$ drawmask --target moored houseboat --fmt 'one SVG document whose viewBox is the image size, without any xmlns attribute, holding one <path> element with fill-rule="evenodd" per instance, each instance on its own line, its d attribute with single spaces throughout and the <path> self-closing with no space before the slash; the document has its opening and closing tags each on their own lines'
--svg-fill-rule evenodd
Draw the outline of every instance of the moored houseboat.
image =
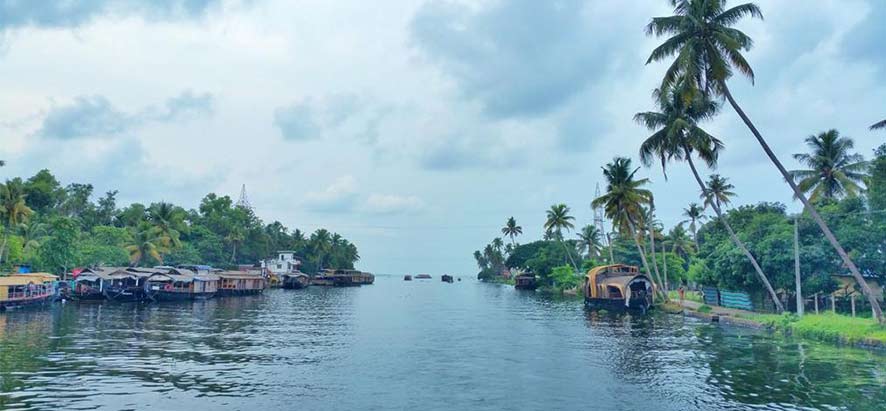
<svg viewBox="0 0 886 411">
<path fill-rule="evenodd" d="M 443 275 L 441 276 L 441 280 L 442 282 L 453 283 L 454 281 L 454 280 L 453 276 L 449 275 Z"/>
<path fill-rule="evenodd" d="M 123 302 L 131 302 L 152 301 L 154 298 L 154 294 L 148 285 L 148 279 L 159 270 L 153 269 L 133 267 L 122 269 L 110 269 L 105 280 L 103 280 L 103 293 L 106 299 L 110 301 Z"/>
<path fill-rule="evenodd" d="M 432 278 L 431 275 L 427 274 L 419 274 L 414 277 L 416 279 L 430 279 Z"/>
<path fill-rule="evenodd" d="M 652 282 L 647 276 L 640 273 L 638 267 L 621 264 L 594 267 L 587 273 L 583 285 L 583 292 L 585 299 L 585 306 L 592 309 L 601 309 L 622 311 L 627 310 L 636 310 L 644 313 L 652 307 L 654 286 Z"/>
<path fill-rule="evenodd" d="M 412 281 L 412 279 L 413 279 L 411 275 L 405 275 L 404 277 L 404 281 Z"/>
<path fill-rule="evenodd" d="M 110 274 L 117 270 L 121 270 L 124 268 L 115 268 L 101 267 L 103 268 L 84 269 L 76 272 L 74 276 L 73 286 L 69 294 L 70 298 L 76 301 L 104 301 L 106 298 L 104 292 L 104 286 L 111 282 Z"/>
<path fill-rule="evenodd" d="M 538 287 L 538 283 L 536 275 L 532 272 L 522 272 L 514 277 L 514 285 L 515 289 L 526 290 L 534 290 Z"/>
<path fill-rule="evenodd" d="M 222 296 L 241 295 L 252 295 L 262 293 L 267 286 L 267 279 L 259 273 L 253 273 L 237 271 L 223 271 L 215 273 L 220 279 L 218 294 Z"/>
<path fill-rule="evenodd" d="M 311 283 L 310 277 L 306 274 L 299 272 L 294 273 L 286 273 L 281 276 L 282 288 L 287 289 L 302 289 L 308 287 Z"/>
<path fill-rule="evenodd" d="M 193 271 L 181 268 L 169 268 L 169 269 L 154 273 L 148 280 L 148 288 L 154 293 L 154 298 L 159 301 L 202 300 L 212 298 L 218 291 L 220 280 L 219 276 L 209 272 L 202 272 L 198 273 Z"/>
<path fill-rule="evenodd" d="M 41 305 L 51 300 L 54 294 L 53 282 L 57 280 L 57 276 L 46 273 L 29 273 L 25 274 L 14 274 L 6 276 L 0 276 L 0 311 L 4 311 L 10 308 L 22 306 L 37 305 Z"/>
</svg>

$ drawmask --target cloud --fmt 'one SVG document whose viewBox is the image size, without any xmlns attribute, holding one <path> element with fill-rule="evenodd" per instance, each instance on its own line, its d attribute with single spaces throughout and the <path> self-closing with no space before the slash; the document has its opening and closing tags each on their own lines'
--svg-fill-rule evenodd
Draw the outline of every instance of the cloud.
<svg viewBox="0 0 886 411">
<path fill-rule="evenodd" d="M 152 107 L 148 107 L 135 114 L 129 114 L 118 109 L 105 97 L 100 95 L 76 97 L 70 104 L 52 107 L 44 119 L 37 135 L 52 139 L 68 140 L 81 138 L 106 137 L 123 134 L 150 122 L 170 122 L 184 120 L 203 115 L 212 114 L 213 97 L 210 93 L 196 94 L 190 91 L 185 91 L 180 95 L 167 100 L 162 110 Z"/>
<path fill-rule="evenodd" d="M 309 192 L 304 196 L 303 204 L 309 209 L 313 211 L 328 212 L 344 212 L 352 210 L 356 204 L 358 197 L 356 179 L 350 175 L 346 175 L 338 178 L 331 184 L 321 191 Z"/>
<path fill-rule="evenodd" d="M 366 200 L 362 210 L 371 214 L 392 214 L 413 213 L 418 212 L 424 209 L 425 203 L 419 198 L 415 196 L 403 196 L 387 194 L 371 194 Z"/>
<path fill-rule="evenodd" d="M 352 94 L 333 94 L 318 100 L 310 98 L 305 98 L 292 104 L 275 109 L 273 123 L 279 130 L 284 139 L 297 141 L 317 139 L 342 126 L 363 111 L 364 107 L 367 103 L 361 98 Z M 368 131 L 362 133 L 371 132 L 372 119 L 369 119 L 366 126 Z"/>
<path fill-rule="evenodd" d="M 591 24 L 583 19 L 584 1 L 574 0 L 550 1 L 521 0 L 496 2 L 490 7 L 476 11 L 469 7 L 448 2 L 434 1 L 426 4 L 416 14 L 411 25 L 412 36 L 418 45 L 443 72 L 455 79 L 464 96 L 481 103 L 486 113 L 494 118 L 544 114 L 560 106 L 583 88 L 603 64 L 598 57 L 598 46 L 588 28 Z"/>
<path fill-rule="evenodd" d="M 84 137 L 103 137 L 123 133 L 136 124 L 138 120 L 129 116 L 113 107 L 107 98 L 102 95 L 77 97 L 72 104 L 53 108 L 44 119 L 39 134 L 45 137 L 59 139 L 74 139 Z"/>
<path fill-rule="evenodd" d="M 0 0 L 0 26 L 3 30 L 31 26 L 47 28 L 72 28 L 87 24 L 99 17 L 107 15 L 122 16 L 137 15 L 149 20 L 175 20 L 195 18 L 205 15 L 210 9 L 219 7 L 221 0 L 116 0 L 44 1 Z"/>
</svg>

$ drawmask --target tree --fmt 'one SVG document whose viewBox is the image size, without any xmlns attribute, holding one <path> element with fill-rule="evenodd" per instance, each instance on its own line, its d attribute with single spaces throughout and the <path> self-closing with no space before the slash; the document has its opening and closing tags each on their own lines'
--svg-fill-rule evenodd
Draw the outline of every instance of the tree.
<svg viewBox="0 0 886 411">
<path fill-rule="evenodd" d="M 522 227 L 518 225 L 514 217 L 512 215 L 507 221 L 505 226 L 501 230 L 502 234 L 508 236 L 511 240 L 511 244 L 516 247 L 515 237 L 522 234 Z"/>
<path fill-rule="evenodd" d="M 5 184 L 0 184 L 0 214 L 6 227 L 3 240 L 0 244 L 0 261 L 3 261 L 3 256 L 6 250 L 6 246 L 9 238 L 10 232 L 20 224 L 27 221 L 33 212 L 33 210 L 27 206 L 25 201 L 26 195 L 24 191 L 24 186 L 20 178 L 16 178 L 11 180 L 7 180 Z"/>
<path fill-rule="evenodd" d="M 632 169 L 630 158 L 617 157 L 603 168 L 603 173 L 607 183 L 606 193 L 593 200 L 592 206 L 603 208 L 605 216 L 612 220 L 614 228 L 621 234 L 627 234 L 631 236 L 639 253 L 647 275 L 655 284 L 656 282 L 652 275 L 647 258 L 639 239 L 638 224 L 643 217 L 643 207 L 652 201 L 652 193 L 642 187 L 649 183 L 649 179 L 635 179 L 635 175 L 639 168 Z M 668 297 L 656 283 L 656 289 L 666 301 Z M 657 283 L 661 284 L 660 277 Z"/>
<path fill-rule="evenodd" d="M 672 228 L 668 234 L 665 244 L 671 247 L 671 252 L 685 260 L 689 260 L 689 256 L 695 251 L 692 246 L 696 244 L 687 235 L 686 231 L 682 223 L 680 223 Z"/>
<path fill-rule="evenodd" d="M 732 197 L 736 196 L 735 192 L 731 191 L 735 188 L 726 178 L 721 176 L 718 174 L 712 174 L 706 184 L 707 188 L 708 189 L 703 192 L 701 197 L 705 205 L 708 206 L 720 208 L 725 205 L 730 205 Z"/>
<path fill-rule="evenodd" d="M 688 207 L 683 210 L 683 215 L 688 219 L 681 221 L 681 223 L 688 223 L 690 231 L 692 233 L 692 237 L 697 249 L 698 245 L 697 233 L 698 223 L 703 221 L 708 217 L 704 215 L 704 207 L 699 206 L 697 203 L 690 203 Z"/>
<path fill-rule="evenodd" d="M 162 263 L 163 259 L 162 254 L 169 250 L 167 248 L 168 241 L 157 227 L 153 226 L 147 222 L 143 222 L 138 227 L 132 228 L 131 238 L 124 247 L 129 254 L 132 266 L 137 266 L 147 257 L 151 258 Z"/>
<path fill-rule="evenodd" d="M 565 204 L 554 204 L 546 213 L 547 217 L 544 227 L 546 231 L 550 231 L 556 234 L 558 241 L 562 243 L 563 237 L 563 230 L 569 231 L 574 228 L 574 217 L 570 215 L 570 208 Z M 572 264 L 576 271 L 578 271 L 576 264 L 572 257 L 571 253 L 567 252 Z"/>
<path fill-rule="evenodd" d="M 816 202 L 822 198 L 835 199 L 843 196 L 854 197 L 862 190 L 859 186 L 867 175 L 868 164 L 860 154 L 849 152 L 854 146 L 853 139 L 841 137 L 838 131 L 833 129 L 826 132 L 807 137 L 805 141 L 811 152 L 794 154 L 794 158 L 808 168 L 789 171 L 791 175 L 797 182 L 798 186 L 804 193 L 809 194 L 810 201 Z"/>
<path fill-rule="evenodd" d="M 230 261 L 232 264 L 236 262 L 237 253 L 237 249 L 243 242 L 245 238 L 243 230 L 238 227 L 234 227 L 224 239 L 230 244 L 232 251 L 231 257 Z"/>
<path fill-rule="evenodd" d="M 672 0 L 675 16 L 653 18 L 646 29 L 648 35 L 670 37 L 652 51 L 647 63 L 664 60 L 676 54 L 676 58 L 666 71 L 662 83 L 663 90 L 683 79 L 691 81 L 694 88 L 708 96 L 724 97 L 749 129 L 769 159 L 773 163 L 824 234 L 850 271 L 872 306 L 875 316 L 881 324 L 886 324 L 886 320 L 872 290 L 865 281 L 857 267 L 822 218 L 791 177 L 756 127 L 731 94 L 727 83 L 736 69 L 754 82 L 754 71 L 741 53 L 752 48 L 753 40 L 741 31 L 732 27 L 744 17 L 762 18 L 762 11 L 753 3 L 742 4 L 729 9 L 725 8 L 726 0 Z"/>
<path fill-rule="evenodd" d="M 187 229 L 184 220 L 185 214 L 184 210 L 169 203 L 165 202 L 159 202 L 151 205 L 147 210 L 148 220 L 153 226 L 157 228 L 158 233 L 164 238 L 169 248 L 175 248 L 181 246 L 180 236 L 182 231 Z"/>
<path fill-rule="evenodd" d="M 46 213 L 52 210 L 59 205 L 64 198 L 65 193 L 60 184 L 53 174 L 48 169 L 42 169 L 37 173 L 26 181 L 25 186 L 26 199 L 28 206 L 39 213 Z"/>
<path fill-rule="evenodd" d="M 587 250 L 587 258 L 590 259 L 600 256 L 603 248 L 602 235 L 599 229 L 592 225 L 586 225 L 577 235 L 579 239 L 578 245 L 580 250 Z"/>
<path fill-rule="evenodd" d="M 50 222 L 50 235 L 46 241 L 40 246 L 40 266 L 49 271 L 65 275 L 68 271 L 79 259 L 79 251 L 77 245 L 77 241 L 79 237 L 79 226 L 73 219 L 64 217 L 55 217 Z"/>
<path fill-rule="evenodd" d="M 655 159 L 659 160 L 664 174 L 667 163 L 671 160 L 680 161 L 685 160 L 689 165 L 693 175 L 702 192 L 706 193 L 708 188 L 702 180 L 693 161 L 693 155 L 697 156 L 711 168 L 716 166 L 719 152 L 723 147 L 723 143 L 700 127 L 698 123 L 715 115 L 719 107 L 704 95 L 696 91 L 689 80 L 682 78 L 662 89 L 656 90 L 653 95 L 661 111 L 638 113 L 634 118 L 638 122 L 654 132 L 641 144 L 640 151 L 641 161 L 647 166 L 651 165 Z M 748 249 L 734 233 L 731 227 L 727 227 L 733 242 L 745 255 L 755 269 L 762 282 L 776 302 L 777 298 L 766 276 Z M 723 219 L 719 206 L 714 205 L 714 209 L 720 221 L 727 225 L 727 221 Z"/>
</svg>

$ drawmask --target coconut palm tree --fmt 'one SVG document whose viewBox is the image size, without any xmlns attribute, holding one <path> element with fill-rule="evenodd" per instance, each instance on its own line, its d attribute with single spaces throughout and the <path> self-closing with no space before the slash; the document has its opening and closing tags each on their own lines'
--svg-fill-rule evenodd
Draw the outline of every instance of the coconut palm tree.
<svg viewBox="0 0 886 411">
<path fill-rule="evenodd" d="M 661 237 L 661 233 L 660 222 L 655 218 L 654 207 L 654 199 L 650 198 L 649 207 L 644 207 L 643 209 L 644 217 L 640 220 L 644 223 L 639 227 L 642 232 L 644 230 L 650 241 L 650 250 L 652 261 L 652 266 L 656 276 L 664 281 L 661 282 L 664 292 L 668 293 L 666 274 L 663 278 L 658 266 L 658 260 L 655 242 L 656 237 Z"/>
<path fill-rule="evenodd" d="M 0 244 L 0 261 L 3 261 L 3 257 L 5 253 L 10 231 L 22 223 L 27 221 L 29 217 L 33 214 L 33 210 L 27 206 L 25 200 L 26 196 L 23 183 L 18 177 L 12 180 L 7 180 L 5 184 L 0 184 L 0 214 L 3 218 L 3 222 L 6 228 L 2 244 Z"/>
<path fill-rule="evenodd" d="M 587 251 L 587 258 L 589 259 L 600 256 L 603 250 L 602 235 L 599 229 L 592 225 L 585 225 L 577 235 L 579 240 L 578 244 L 580 251 Z"/>
<path fill-rule="evenodd" d="M 131 229 L 132 233 L 131 239 L 124 247 L 130 256 L 130 261 L 132 266 L 137 266 L 146 257 L 150 257 L 162 263 L 162 256 L 167 250 L 168 239 L 162 234 L 158 228 L 146 222 L 142 222 L 140 225 Z"/>
<path fill-rule="evenodd" d="M 512 246 L 516 247 L 515 241 L 515 237 L 522 234 L 522 227 L 517 224 L 515 219 L 512 215 L 507 221 L 505 226 L 501 230 L 502 234 L 510 237 Z"/>
<path fill-rule="evenodd" d="M 712 174 L 706 184 L 707 190 L 702 193 L 702 198 L 706 206 L 721 208 L 723 206 L 729 205 L 731 202 L 731 198 L 737 195 L 732 191 L 735 186 L 728 182 L 728 179 L 717 174 Z"/>
<path fill-rule="evenodd" d="M 187 229 L 184 220 L 186 214 L 184 210 L 170 203 L 164 202 L 160 202 L 151 205 L 148 210 L 148 221 L 152 223 L 158 230 L 162 236 L 164 236 L 171 247 L 177 247 L 181 246 L 180 236 L 182 231 Z"/>
<path fill-rule="evenodd" d="M 501 238 L 495 237 L 491 243 L 491 244 L 496 253 L 501 253 L 504 247 L 504 244 Z"/>
<path fill-rule="evenodd" d="M 688 223 L 691 234 L 697 250 L 698 246 L 697 233 L 698 223 L 706 219 L 708 217 L 704 215 L 705 208 L 695 203 L 690 203 L 688 207 L 683 210 L 683 215 L 688 219 L 681 221 L 681 223 Z"/>
<path fill-rule="evenodd" d="M 640 242 L 637 226 L 643 217 L 643 207 L 651 202 L 652 193 L 642 187 L 648 183 L 649 179 L 635 179 L 635 175 L 639 168 L 632 169 L 630 158 L 617 157 L 603 168 L 603 173 L 607 183 L 606 193 L 593 200 L 592 206 L 603 208 L 605 216 L 611 220 L 615 229 L 622 235 L 628 234 L 633 238 L 647 275 L 655 284 L 644 249 Z M 668 297 L 656 283 L 656 289 L 666 301 Z M 657 279 L 659 285 L 661 279 Z"/>
<path fill-rule="evenodd" d="M 807 137 L 805 141 L 811 152 L 794 154 L 794 158 L 808 168 L 790 171 L 791 175 L 798 183 L 799 188 L 809 196 L 810 201 L 815 202 L 820 199 L 835 199 L 843 196 L 854 197 L 861 191 L 860 185 L 867 175 L 868 164 L 859 153 L 851 153 L 854 143 L 851 138 L 841 137 L 838 131 L 833 129 L 826 132 Z"/>
<path fill-rule="evenodd" d="M 706 193 L 708 188 L 702 180 L 694 163 L 693 156 L 697 156 L 711 168 L 716 166 L 719 154 L 723 147 L 722 142 L 702 129 L 697 123 L 713 116 L 719 107 L 693 88 L 691 82 L 681 79 L 664 89 L 656 90 L 653 94 L 660 110 L 659 112 L 647 112 L 635 114 L 635 120 L 654 132 L 641 144 L 640 151 L 641 161 L 649 167 L 655 160 L 660 160 L 663 174 L 666 170 L 666 164 L 671 160 L 680 161 L 685 160 L 689 165 L 693 175 L 702 192 Z M 723 218 L 719 205 L 715 205 L 713 209 L 730 234 L 730 238 L 749 260 L 780 311 L 782 307 L 768 279 L 754 257 L 733 231 L 727 220 Z M 692 215 L 701 214 L 697 207 L 690 206 Z M 716 184 L 725 183 L 725 180 L 712 180 Z M 720 193 L 731 188 L 718 187 Z"/>
<path fill-rule="evenodd" d="M 544 227 L 547 231 L 554 233 L 558 241 L 563 245 L 564 249 L 575 270 L 578 271 L 578 268 L 572 256 L 572 254 L 563 242 L 563 230 L 569 231 L 574 228 L 573 222 L 575 218 L 569 214 L 571 209 L 565 204 L 554 204 L 547 212 L 547 218 Z"/>
<path fill-rule="evenodd" d="M 683 78 L 691 80 L 694 86 L 706 96 L 724 97 L 749 129 L 764 151 L 822 231 L 850 271 L 870 303 L 876 317 L 881 324 L 886 324 L 881 308 L 873 292 L 848 254 L 772 150 L 759 131 L 732 95 L 727 83 L 735 69 L 753 81 L 755 72 L 741 53 L 752 48 L 753 40 L 741 31 L 732 27 L 744 17 L 762 18 L 762 11 L 753 3 L 742 4 L 726 9 L 726 0 L 671 0 L 675 15 L 653 18 L 646 29 L 648 35 L 669 36 L 664 42 L 652 51 L 647 64 L 677 56 L 666 71 L 662 83 L 664 89 Z"/>
<path fill-rule="evenodd" d="M 25 252 L 33 251 L 39 248 L 41 243 L 47 234 L 47 224 L 37 221 L 33 221 L 31 222 L 24 222 L 19 224 L 18 227 L 19 232 L 22 237 L 24 243 L 23 248 Z"/>
<path fill-rule="evenodd" d="M 870 129 L 873 130 L 882 129 L 886 129 L 886 120 L 885 120 L 878 122 L 870 126 Z M 3 165 L 1 164 L 0 164 L 1 167 Z"/>
<path fill-rule="evenodd" d="M 671 247 L 671 252 L 688 260 L 689 257 L 694 251 L 693 247 L 694 243 L 687 235 L 686 230 L 681 222 L 671 229 L 667 236 L 666 245 Z"/>
<path fill-rule="evenodd" d="M 230 244 L 232 248 L 231 263 L 235 263 L 237 254 L 238 246 L 242 244 L 245 239 L 245 235 L 242 229 L 238 226 L 234 226 L 225 238 L 226 241 Z"/>
</svg>

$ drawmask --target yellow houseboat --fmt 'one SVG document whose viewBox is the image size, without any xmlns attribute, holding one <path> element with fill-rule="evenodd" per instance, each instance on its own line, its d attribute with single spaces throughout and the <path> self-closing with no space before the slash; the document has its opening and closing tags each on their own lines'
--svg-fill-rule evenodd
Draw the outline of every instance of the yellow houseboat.
<svg viewBox="0 0 886 411">
<path fill-rule="evenodd" d="M 600 266 L 591 269 L 585 277 L 583 285 L 583 292 L 585 299 L 585 306 L 589 308 L 624 311 L 625 310 L 637 310 L 645 313 L 652 306 L 654 286 L 651 280 L 645 275 L 641 274 L 636 266 L 618 264 L 614 265 Z"/>
<path fill-rule="evenodd" d="M 19 306 L 34 305 L 42 304 L 51 300 L 54 293 L 53 282 L 57 280 L 57 276 L 46 273 L 30 273 L 28 274 L 14 274 L 0 277 L 0 311 L 4 311 L 8 308 Z"/>
</svg>

